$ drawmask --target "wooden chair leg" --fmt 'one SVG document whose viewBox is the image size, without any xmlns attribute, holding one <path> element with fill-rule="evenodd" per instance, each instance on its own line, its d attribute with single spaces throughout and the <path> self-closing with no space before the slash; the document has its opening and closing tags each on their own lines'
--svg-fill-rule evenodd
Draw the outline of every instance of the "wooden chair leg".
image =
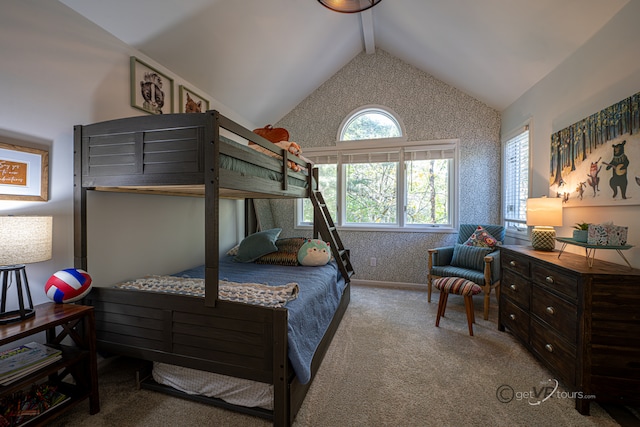
<svg viewBox="0 0 640 427">
<path fill-rule="evenodd" d="M 471 301 L 470 308 L 471 306 L 471 317 L 472 323 L 475 323 L 475 311 L 472 299 L 470 295 L 469 297 Z"/>
<path fill-rule="evenodd" d="M 448 297 L 448 293 L 444 292 L 441 291 L 440 294 L 437 313 L 436 323 L 436 327 L 440 326 L 439 325 L 440 318 L 444 316 L 444 314 L 446 307 Z"/>
<path fill-rule="evenodd" d="M 443 317 L 445 316 L 446 306 L 447 308 L 448 298 L 449 294 L 445 292 L 444 293 L 444 301 L 441 310 L 441 316 Z"/>
<path fill-rule="evenodd" d="M 466 311 L 468 326 L 470 336 L 473 336 L 473 330 L 474 314 L 472 296 L 470 295 L 466 295 L 468 296 L 464 296 L 465 307 Z"/>
</svg>

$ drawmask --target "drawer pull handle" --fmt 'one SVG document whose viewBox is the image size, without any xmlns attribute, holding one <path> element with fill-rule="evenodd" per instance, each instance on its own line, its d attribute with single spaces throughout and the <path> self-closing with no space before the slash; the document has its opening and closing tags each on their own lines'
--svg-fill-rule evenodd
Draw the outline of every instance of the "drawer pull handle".
<svg viewBox="0 0 640 427">
<path fill-rule="evenodd" d="M 554 351 L 553 346 L 550 344 L 546 344 L 545 347 L 546 350 L 551 353 Z"/>
<path fill-rule="evenodd" d="M 510 314 L 509 317 L 511 320 L 515 320 L 516 318 L 517 317 L 513 314 Z"/>
<path fill-rule="evenodd" d="M 516 291 L 517 291 L 517 288 L 515 284 L 512 284 L 509 286 L 511 290 Z"/>
<path fill-rule="evenodd" d="M 555 313 L 555 311 L 553 307 L 552 306 L 548 306 L 547 308 L 546 306 L 546 312 L 551 315 L 554 315 Z"/>
<path fill-rule="evenodd" d="M 554 282 L 554 280 L 552 276 L 547 276 L 545 279 L 547 283 L 553 284 Z"/>
<path fill-rule="evenodd" d="M 515 267 L 516 266 L 516 262 L 512 260 L 512 261 L 509 262 L 509 264 L 511 267 Z"/>
</svg>

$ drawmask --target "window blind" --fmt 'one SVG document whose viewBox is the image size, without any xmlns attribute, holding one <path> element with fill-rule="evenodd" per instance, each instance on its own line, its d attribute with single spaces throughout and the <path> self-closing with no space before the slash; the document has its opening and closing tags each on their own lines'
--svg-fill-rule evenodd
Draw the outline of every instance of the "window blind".
<svg viewBox="0 0 640 427">
<path fill-rule="evenodd" d="M 504 149 L 504 204 L 503 208 L 505 223 L 526 224 L 526 201 L 528 197 L 529 179 L 529 127 L 525 126 L 524 130 L 506 141 Z"/>
<path fill-rule="evenodd" d="M 439 144 L 431 146 L 387 147 L 379 148 L 372 148 L 360 150 L 327 150 L 317 151 L 310 150 L 302 154 L 316 164 L 337 164 L 339 159 L 341 164 L 354 163 L 365 163 L 396 162 L 402 160 L 408 161 L 440 159 L 454 159 L 456 147 L 453 142 L 452 144 Z"/>
</svg>

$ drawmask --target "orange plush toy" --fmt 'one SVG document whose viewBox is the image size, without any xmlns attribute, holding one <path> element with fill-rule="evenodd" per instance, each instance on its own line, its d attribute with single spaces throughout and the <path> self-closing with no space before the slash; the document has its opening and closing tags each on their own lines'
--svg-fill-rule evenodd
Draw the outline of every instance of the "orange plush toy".
<svg viewBox="0 0 640 427">
<path fill-rule="evenodd" d="M 289 141 L 289 132 L 284 128 L 273 128 L 273 126 L 269 124 L 262 128 L 254 129 L 253 132 L 274 143 L 282 141 Z M 249 144 L 254 144 L 253 142 L 249 142 Z"/>
<path fill-rule="evenodd" d="M 301 148 L 297 143 L 289 141 L 289 134 L 287 130 L 283 128 L 273 128 L 270 124 L 262 128 L 254 129 L 253 132 L 270 141 L 281 148 L 288 151 L 295 156 L 299 156 L 302 152 Z M 249 140 L 249 146 L 273 157 L 274 153 L 268 150 L 264 150 L 261 146 Z M 296 172 L 300 171 L 302 168 L 297 163 L 289 161 L 287 166 Z"/>
</svg>

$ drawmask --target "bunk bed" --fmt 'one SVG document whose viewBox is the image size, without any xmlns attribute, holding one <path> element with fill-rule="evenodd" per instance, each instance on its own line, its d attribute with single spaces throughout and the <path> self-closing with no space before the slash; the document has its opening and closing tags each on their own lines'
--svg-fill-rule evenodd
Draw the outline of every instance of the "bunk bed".
<svg viewBox="0 0 640 427">
<path fill-rule="evenodd" d="M 181 195 L 205 198 L 205 264 L 203 269 L 205 297 L 130 290 L 97 284 L 83 302 L 95 306 L 98 349 L 106 353 L 120 355 L 269 384 L 273 387 L 273 409 L 251 408 L 230 404 L 218 399 L 192 395 L 152 382 L 149 387 L 274 420 L 274 425 L 290 425 L 300 407 L 347 307 L 350 296 L 349 278 L 353 273 L 348 252 L 344 248 L 317 188 L 317 169 L 215 111 L 204 113 L 158 115 L 126 118 L 74 127 L 74 254 L 76 267 L 87 269 L 87 191 L 132 192 L 150 194 Z M 263 198 L 299 198 L 310 197 L 314 205 L 314 234 L 331 242 L 335 263 L 344 284 L 336 309 L 311 359 L 309 381 L 300 381 L 288 357 L 288 311 L 286 307 L 266 307 L 223 300 L 219 298 L 219 199 L 224 198 L 240 199 Z M 276 154 L 273 158 L 233 141 L 250 141 Z M 287 165 L 296 162 L 303 170 L 296 173 Z"/>
</svg>

